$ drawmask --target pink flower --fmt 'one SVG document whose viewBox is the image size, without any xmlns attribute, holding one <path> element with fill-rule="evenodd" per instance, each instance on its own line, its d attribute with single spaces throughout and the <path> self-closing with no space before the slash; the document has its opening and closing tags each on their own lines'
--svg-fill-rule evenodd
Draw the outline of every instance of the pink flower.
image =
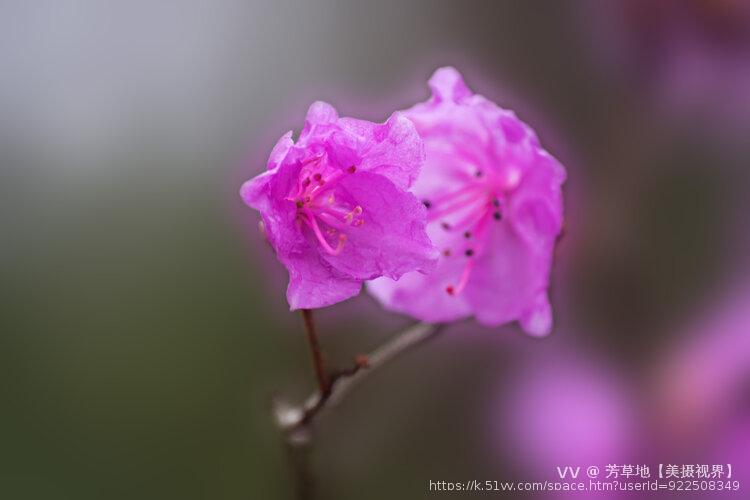
<svg viewBox="0 0 750 500">
<path fill-rule="evenodd" d="M 435 271 L 427 275 L 411 273 L 396 281 L 383 277 L 370 283 L 367 289 L 388 309 L 406 313 L 424 321 L 443 322 L 474 316 L 483 324 L 494 326 L 518 319 L 529 334 L 544 335 L 550 332 L 552 320 L 547 294 L 554 245 L 562 225 L 562 203 L 561 186 L 566 176 L 564 167 L 541 147 L 533 130 L 510 111 L 504 110 L 482 96 L 473 94 L 455 68 L 438 69 L 429 82 L 432 98 L 405 111 L 426 143 L 427 162 L 413 189 L 428 209 L 428 233 L 442 254 Z"/>
<path fill-rule="evenodd" d="M 267 171 L 246 182 L 241 188 L 241 195 L 247 205 L 260 211 L 268 240 L 291 275 L 286 295 L 291 309 L 324 307 L 357 295 L 363 281 L 382 276 L 396 279 L 409 271 L 428 271 L 434 268 L 437 253 L 426 233 L 426 210 L 416 197 L 407 191 L 417 176 L 424 160 L 424 147 L 412 123 L 400 113 L 393 114 L 383 125 L 350 118 L 339 118 L 334 108 L 318 101 L 309 108 L 304 127 L 295 145 L 291 131 L 282 136 L 270 154 Z"/>
</svg>

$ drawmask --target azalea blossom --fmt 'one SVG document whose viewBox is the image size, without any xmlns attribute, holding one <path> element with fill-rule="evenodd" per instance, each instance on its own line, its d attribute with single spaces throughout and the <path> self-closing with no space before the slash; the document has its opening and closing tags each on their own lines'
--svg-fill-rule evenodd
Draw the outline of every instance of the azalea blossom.
<svg viewBox="0 0 750 500">
<path fill-rule="evenodd" d="M 563 166 L 541 147 L 534 131 L 512 112 L 501 108 L 484 97 L 472 93 L 454 67 L 438 69 L 429 82 L 433 97 L 404 112 L 414 123 L 425 143 L 428 158 L 413 190 L 428 209 L 428 233 L 442 254 L 436 270 L 428 275 L 411 273 L 396 281 L 383 277 L 368 284 L 368 289 L 385 307 L 426 321 L 445 322 L 473 316 L 483 324 L 493 326 L 517 320 L 529 334 L 544 335 L 551 331 L 552 316 L 547 294 L 554 245 L 562 227 L 562 202 L 561 187 L 566 175 Z"/>
<path fill-rule="evenodd" d="M 410 271 L 429 271 L 434 267 L 437 252 L 426 234 L 426 208 L 408 189 L 416 179 L 425 157 L 423 144 L 412 123 L 401 114 L 395 113 L 383 125 L 350 118 L 339 118 L 335 108 L 317 101 L 309 109 L 304 127 L 297 142 L 293 141 L 291 131 L 282 136 L 270 154 L 267 170 L 242 186 L 241 195 L 246 204 L 260 211 L 266 236 L 290 275 L 287 296 L 291 309 L 306 309 L 327 306 L 354 296 L 359 292 L 363 281 L 383 276 L 395 279 Z"/>
</svg>

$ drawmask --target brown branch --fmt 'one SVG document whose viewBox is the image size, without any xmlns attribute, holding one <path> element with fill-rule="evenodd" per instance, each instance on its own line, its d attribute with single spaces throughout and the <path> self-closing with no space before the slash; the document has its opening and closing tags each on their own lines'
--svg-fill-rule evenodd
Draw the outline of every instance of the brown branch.
<svg viewBox="0 0 750 500">
<path fill-rule="evenodd" d="M 277 401 L 275 405 L 275 415 L 278 426 L 292 438 L 305 440 L 309 432 L 308 427 L 319 414 L 326 409 L 338 405 L 354 388 L 371 374 L 406 351 L 436 336 L 440 331 L 442 325 L 436 325 L 424 323 L 418 323 L 399 334 L 366 356 L 358 356 L 353 367 L 335 372 L 330 377 L 326 375 L 326 391 L 321 388 L 308 397 L 301 407 L 297 407 Z"/>
<path fill-rule="evenodd" d="M 302 309 L 302 313 L 308 342 L 310 349 L 313 365 L 318 385 L 319 392 L 324 395 L 329 394 L 331 386 L 324 362 L 315 327 L 313 315 L 313 311 L 309 309 Z"/>
</svg>

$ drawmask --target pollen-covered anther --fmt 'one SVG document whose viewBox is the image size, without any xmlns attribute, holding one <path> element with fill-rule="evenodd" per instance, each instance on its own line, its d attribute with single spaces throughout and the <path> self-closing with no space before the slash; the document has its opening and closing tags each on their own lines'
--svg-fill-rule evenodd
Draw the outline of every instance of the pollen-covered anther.
<svg viewBox="0 0 750 500">
<path fill-rule="evenodd" d="M 328 196 L 327 201 L 327 202 L 329 205 L 333 205 L 335 201 L 335 198 L 333 193 L 332 193 Z"/>
<path fill-rule="evenodd" d="M 355 218 L 362 214 L 363 210 L 361 206 L 357 205 L 354 209 L 344 215 L 344 221 L 348 224 L 353 224 L 359 226 L 363 224 L 363 219 Z"/>
</svg>

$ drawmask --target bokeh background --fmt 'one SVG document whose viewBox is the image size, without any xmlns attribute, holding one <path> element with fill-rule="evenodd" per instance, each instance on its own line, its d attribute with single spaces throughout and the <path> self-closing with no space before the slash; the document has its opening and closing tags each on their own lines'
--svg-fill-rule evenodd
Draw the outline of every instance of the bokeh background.
<svg viewBox="0 0 750 500">
<path fill-rule="evenodd" d="M 475 90 L 512 109 L 537 129 L 544 145 L 566 165 L 567 236 L 559 245 L 553 283 L 556 330 L 547 340 L 526 338 L 516 325 L 490 330 L 466 321 L 375 375 L 316 428 L 312 462 L 320 499 L 425 498 L 429 480 L 554 481 L 556 465 L 731 463 L 750 489 L 750 282 L 747 278 L 750 96 L 750 11 L 743 0 L 523 1 L 170 1 L 5 0 L 0 7 L 0 499 L 289 499 L 294 491 L 282 442 L 269 417 L 271 396 L 304 397 L 314 386 L 299 316 L 288 312 L 283 293 L 287 278 L 256 231 L 258 215 L 243 207 L 237 194 L 241 182 L 260 171 L 278 135 L 301 126 L 308 103 L 318 98 L 332 102 L 342 114 L 377 120 L 428 96 L 425 81 L 439 65 L 455 65 Z M 317 315 L 323 344 L 331 364 L 342 364 L 384 342 L 411 321 L 382 311 L 366 294 Z"/>
</svg>

